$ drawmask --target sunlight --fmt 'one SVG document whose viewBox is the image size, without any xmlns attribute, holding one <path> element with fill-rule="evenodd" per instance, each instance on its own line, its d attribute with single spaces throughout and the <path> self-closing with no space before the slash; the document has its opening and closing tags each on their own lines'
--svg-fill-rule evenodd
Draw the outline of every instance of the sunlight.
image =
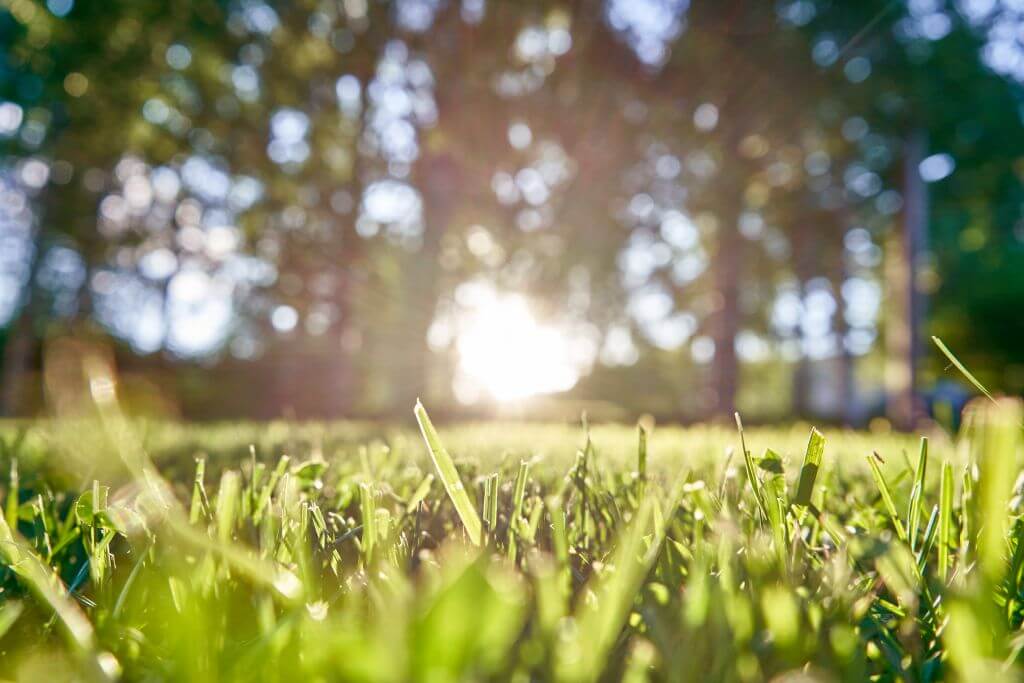
<svg viewBox="0 0 1024 683">
<path fill-rule="evenodd" d="M 459 362 L 458 396 L 471 402 L 481 394 L 488 395 L 497 401 L 514 401 L 537 395 L 569 390 L 579 378 L 579 371 L 568 335 L 555 326 L 540 324 L 522 296 L 488 292 L 460 321 L 456 344 Z"/>
</svg>

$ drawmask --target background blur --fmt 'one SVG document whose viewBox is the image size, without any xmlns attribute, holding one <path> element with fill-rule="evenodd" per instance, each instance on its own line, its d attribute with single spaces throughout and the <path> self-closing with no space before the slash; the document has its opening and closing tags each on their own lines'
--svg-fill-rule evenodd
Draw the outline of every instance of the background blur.
<svg viewBox="0 0 1024 683">
<path fill-rule="evenodd" d="M 1024 391 L 1024 4 L 1016 0 L 573 0 L 291 0 L 104 0 L 1 0 L 0 8 L 0 307 L 3 414 L 36 414 L 44 404 L 41 374 L 48 340 L 70 334 L 110 340 L 127 395 L 136 411 L 189 418 L 407 416 L 417 395 L 438 415 L 569 415 L 585 407 L 600 416 L 626 419 L 642 413 L 683 421 L 729 416 L 737 406 L 752 422 L 803 417 L 858 424 L 882 415 L 901 428 L 928 414 L 954 416 L 967 393 L 927 338 L 938 334 L 993 390 Z"/>
</svg>

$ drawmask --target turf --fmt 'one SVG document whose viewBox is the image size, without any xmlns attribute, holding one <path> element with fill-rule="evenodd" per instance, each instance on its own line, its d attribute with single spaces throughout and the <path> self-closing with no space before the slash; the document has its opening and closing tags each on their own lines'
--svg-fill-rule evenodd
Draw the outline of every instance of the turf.
<svg viewBox="0 0 1024 683">
<path fill-rule="evenodd" d="M 1020 516 L 1020 408 L 1015 402 L 976 404 L 956 438 L 935 426 L 926 436 L 867 433 L 796 426 L 782 428 L 502 424 L 433 425 L 421 407 L 406 425 L 292 423 L 195 425 L 124 420 L 114 409 L 102 409 L 89 420 L 8 424 L 1 427 L 4 506 L 0 531 L 0 677 L 25 680 L 559 680 L 763 680 L 785 675 L 799 680 L 970 680 L 1018 677 L 1024 615 L 1024 524 Z"/>
</svg>

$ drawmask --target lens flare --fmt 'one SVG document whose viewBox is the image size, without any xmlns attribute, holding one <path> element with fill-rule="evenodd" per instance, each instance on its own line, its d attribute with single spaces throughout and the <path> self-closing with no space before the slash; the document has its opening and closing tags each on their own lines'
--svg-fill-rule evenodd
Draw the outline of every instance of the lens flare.
<svg viewBox="0 0 1024 683">
<path fill-rule="evenodd" d="M 497 401 L 514 401 L 537 395 L 555 393 L 570 389 L 578 380 L 580 372 L 569 335 L 556 326 L 539 323 L 523 296 L 494 294 L 465 314 L 460 322 L 456 345 L 459 363 L 458 368 L 465 391 L 459 394 L 488 395 Z"/>
</svg>

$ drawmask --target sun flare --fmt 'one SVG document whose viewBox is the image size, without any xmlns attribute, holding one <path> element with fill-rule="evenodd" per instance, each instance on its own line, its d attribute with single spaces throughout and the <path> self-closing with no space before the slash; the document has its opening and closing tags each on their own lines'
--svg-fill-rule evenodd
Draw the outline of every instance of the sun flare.
<svg viewBox="0 0 1024 683">
<path fill-rule="evenodd" d="M 492 293 L 461 318 L 456 344 L 458 359 L 460 394 L 473 398 L 482 394 L 499 401 L 515 401 L 538 395 L 561 392 L 570 389 L 579 379 L 580 369 L 568 334 L 557 326 L 539 323 L 523 296 Z"/>
</svg>

